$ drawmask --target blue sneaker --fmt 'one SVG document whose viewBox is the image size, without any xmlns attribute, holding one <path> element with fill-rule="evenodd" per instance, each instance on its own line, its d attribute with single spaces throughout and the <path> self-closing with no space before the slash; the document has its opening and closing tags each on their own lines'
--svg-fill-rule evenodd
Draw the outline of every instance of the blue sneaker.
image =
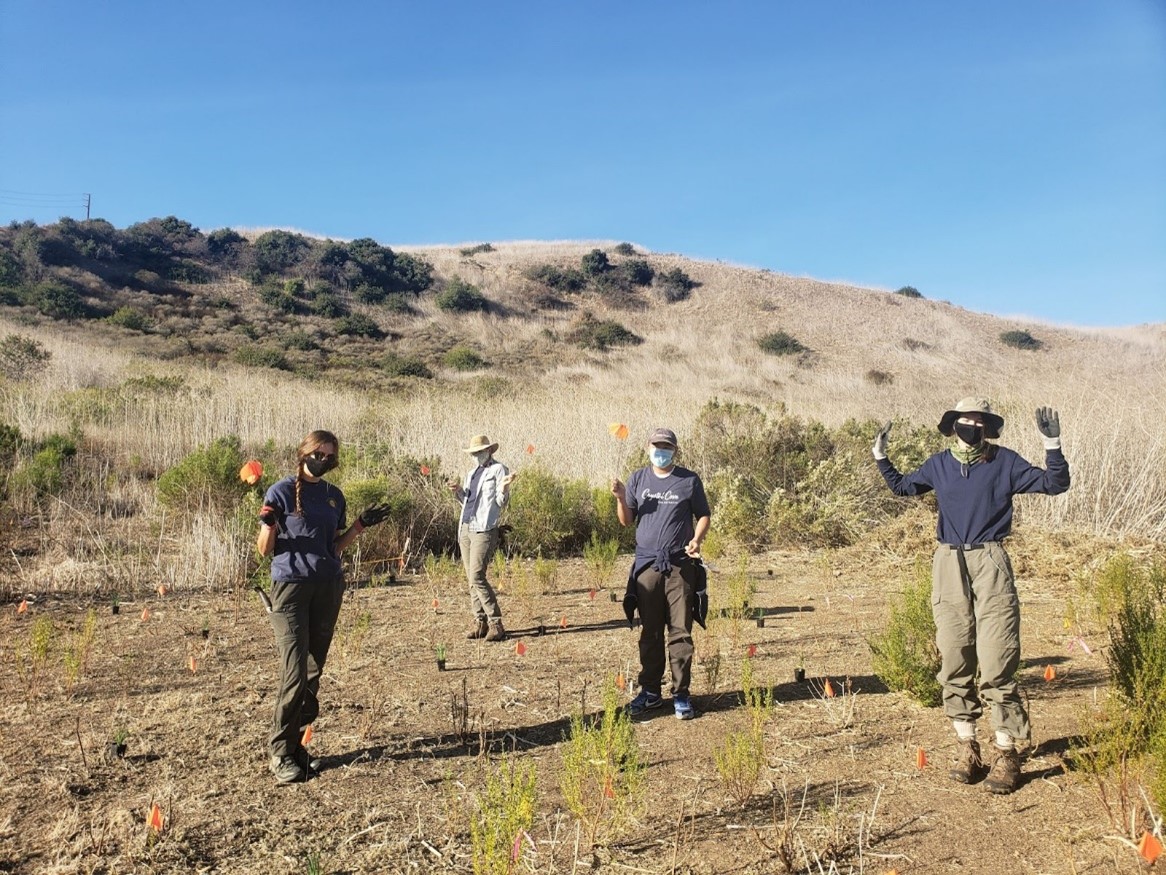
<svg viewBox="0 0 1166 875">
<path fill-rule="evenodd" d="M 663 703 L 663 699 L 659 693 L 646 690 L 642 690 L 627 706 L 627 710 L 630 715 L 637 715 L 642 713 L 647 710 L 654 709 L 661 707 Z"/>
<path fill-rule="evenodd" d="M 677 719 L 684 720 L 692 720 L 695 716 L 695 712 L 688 697 L 675 696 L 673 700 L 675 715 Z"/>
</svg>

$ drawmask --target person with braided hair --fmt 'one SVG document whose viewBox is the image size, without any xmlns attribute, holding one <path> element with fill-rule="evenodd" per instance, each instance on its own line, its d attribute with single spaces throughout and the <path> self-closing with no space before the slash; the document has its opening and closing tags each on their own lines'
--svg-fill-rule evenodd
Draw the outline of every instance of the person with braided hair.
<svg viewBox="0 0 1166 875">
<path fill-rule="evenodd" d="M 265 494 L 256 546 L 261 556 L 272 556 L 271 619 L 280 660 L 280 682 L 269 739 L 270 769 L 280 784 L 304 781 L 320 764 L 310 759 L 301 742 L 304 728 L 312 724 L 319 712 L 318 688 L 342 601 L 344 584 L 340 555 L 365 528 L 381 523 L 389 513 L 387 505 L 374 505 L 364 510 L 353 524 L 348 527 L 345 497 L 340 489 L 322 478 L 338 465 L 339 441 L 330 431 L 318 430 L 308 433 L 297 450 L 296 473 L 275 483 Z"/>
</svg>

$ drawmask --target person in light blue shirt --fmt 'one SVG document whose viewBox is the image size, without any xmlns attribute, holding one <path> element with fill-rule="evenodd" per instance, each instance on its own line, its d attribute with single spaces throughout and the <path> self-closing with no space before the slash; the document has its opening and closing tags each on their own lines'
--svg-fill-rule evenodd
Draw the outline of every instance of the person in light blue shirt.
<svg viewBox="0 0 1166 875">
<path fill-rule="evenodd" d="M 493 456 L 499 445 L 482 433 L 471 438 L 465 451 L 475 459 L 475 465 L 466 475 L 464 481 L 450 480 L 449 487 L 461 504 L 459 523 L 459 544 L 470 590 L 470 604 L 475 624 L 466 636 L 470 639 L 484 639 L 491 642 L 505 640 L 500 606 L 495 592 L 487 579 L 487 571 L 499 541 L 499 518 L 509 499 L 510 486 L 516 476 Z"/>
</svg>

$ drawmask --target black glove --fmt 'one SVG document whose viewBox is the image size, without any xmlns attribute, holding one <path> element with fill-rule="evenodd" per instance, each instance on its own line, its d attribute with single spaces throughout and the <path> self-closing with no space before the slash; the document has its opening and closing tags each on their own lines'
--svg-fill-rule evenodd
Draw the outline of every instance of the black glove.
<svg viewBox="0 0 1166 875">
<path fill-rule="evenodd" d="M 262 524 L 271 527 L 276 527 L 280 520 L 281 515 L 278 509 L 269 505 L 264 505 L 261 510 L 259 515 L 259 519 Z"/>
<path fill-rule="evenodd" d="M 362 511 L 357 520 L 364 529 L 378 524 L 384 521 L 390 515 L 391 507 L 386 503 L 381 503 L 369 507 Z"/>
<path fill-rule="evenodd" d="M 1036 410 L 1035 416 L 1038 429 L 1044 438 L 1060 438 L 1059 415 L 1056 410 L 1048 407 L 1041 407 Z"/>
</svg>

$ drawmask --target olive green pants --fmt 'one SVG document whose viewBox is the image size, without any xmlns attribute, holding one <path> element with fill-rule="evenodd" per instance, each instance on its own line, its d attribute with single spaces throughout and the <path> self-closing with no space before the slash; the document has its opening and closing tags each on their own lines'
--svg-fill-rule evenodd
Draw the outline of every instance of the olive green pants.
<svg viewBox="0 0 1166 875">
<path fill-rule="evenodd" d="M 333 582 L 273 582 L 271 590 L 272 611 L 270 617 L 281 667 L 280 687 L 277 696 L 269 740 L 271 753 L 276 756 L 292 756 L 300 746 L 302 729 L 315 721 L 319 712 L 318 693 L 320 678 L 331 643 L 343 596 L 344 580 L 339 578 Z"/>
<path fill-rule="evenodd" d="M 691 562 L 672 566 L 667 575 L 648 566 L 636 575 L 636 594 L 642 623 L 639 644 L 641 667 L 638 683 L 642 689 L 660 693 L 665 667 L 665 630 L 667 634 L 667 656 L 670 669 L 673 696 L 688 697 L 694 648 L 691 631 L 693 622 L 691 604 L 695 584 L 696 568 Z"/>
<path fill-rule="evenodd" d="M 499 543 L 500 535 L 498 528 L 491 529 L 485 532 L 473 532 L 468 525 L 463 523 L 459 527 L 459 545 L 470 591 L 470 603 L 471 611 L 477 620 L 493 623 L 500 621 L 502 616 L 497 596 L 487 578 L 487 571 Z"/>
<path fill-rule="evenodd" d="M 991 707 L 991 729 L 1005 732 L 1022 746 L 1030 742 L 1031 728 L 1015 677 L 1020 661 L 1020 622 L 1019 603 L 1010 561 L 1000 542 L 990 542 L 973 549 L 959 551 L 943 544 L 934 553 L 932 606 L 942 664 L 937 678 L 943 689 L 943 700 L 946 716 L 957 721 L 976 721 L 983 713 L 985 703 Z"/>
</svg>

